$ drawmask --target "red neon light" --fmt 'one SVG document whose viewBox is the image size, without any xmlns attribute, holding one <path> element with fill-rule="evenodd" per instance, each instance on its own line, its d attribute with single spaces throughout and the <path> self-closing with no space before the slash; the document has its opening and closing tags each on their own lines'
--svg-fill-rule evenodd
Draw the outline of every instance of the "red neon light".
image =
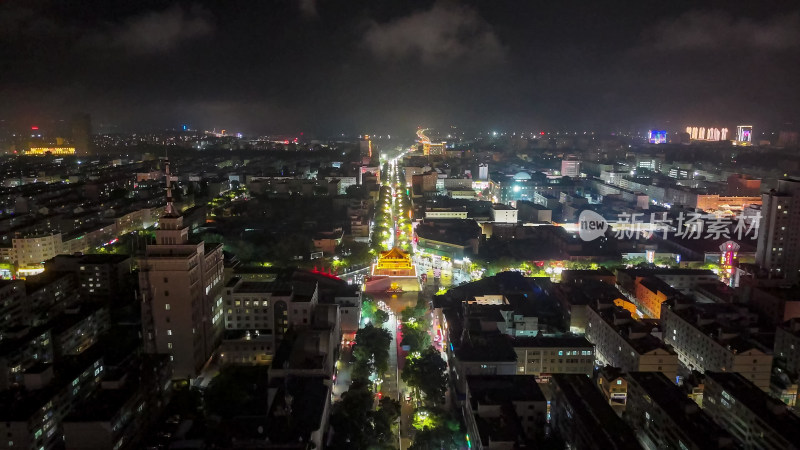
<svg viewBox="0 0 800 450">
<path fill-rule="evenodd" d="M 32 125 L 31 130 L 39 130 L 39 127 L 37 126 L 33 126 Z"/>
</svg>

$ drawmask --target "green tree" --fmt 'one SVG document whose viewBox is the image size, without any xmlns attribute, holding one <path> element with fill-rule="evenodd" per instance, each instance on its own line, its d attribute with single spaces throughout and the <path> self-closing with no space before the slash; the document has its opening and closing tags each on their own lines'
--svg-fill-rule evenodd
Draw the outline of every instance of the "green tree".
<svg viewBox="0 0 800 450">
<path fill-rule="evenodd" d="M 402 336 L 401 345 L 409 347 L 409 352 L 420 352 L 427 348 L 431 345 L 431 338 L 427 330 L 428 329 L 428 325 L 427 321 L 416 321 L 413 323 L 402 323 L 401 330 Z"/>
<path fill-rule="evenodd" d="M 373 413 L 373 422 L 374 438 L 380 443 L 385 443 L 394 442 L 394 434 L 393 430 L 397 420 L 400 416 L 401 410 L 401 406 L 398 401 L 388 397 L 383 397 L 379 403 L 379 409 Z"/>
<path fill-rule="evenodd" d="M 248 390 L 244 386 L 245 384 L 239 375 L 240 371 L 235 367 L 231 367 L 221 371 L 208 387 L 205 392 L 204 398 L 207 411 L 225 418 L 230 418 L 240 414 L 242 409 L 249 400 Z"/>
<path fill-rule="evenodd" d="M 418 295 L 417 303 L 413 306 L 409 306 L 403 309 L 400 314 L 400 317 L 403 322 L 407 322 L 412 320 L 416 321 L 420 321 L 424 319 L 428 310 L 428 304 L 426 299 L 422 294 Z"/>
<path fill-rule="evenodd" d="M 504 271 L 508 269 L 514 268 L 519 266 L 519 261 L 507 256 L 502 256 L 487 263 L 487 276 L 491 276 Z"/>
<path fill-rule="evenodd" d="M 333 409 L 330 420 L 334 433 L 332 448 L 368 448 L 368 437 L 365 425 L 370 423 L 368 419 L 373 405 L 373 394 L 369 391 L 367 381 L 363 379 L 355 379 L 349 390 L 342 395 L 341 401 L 337 402 Z"/>
<path fill-rule="evenodd" d="M 401 374 L 402 380 L 412 387 L 425 395 L 427 402 L 434 404 L 439 403 L 447 389 L 448 376 L 446 371 L 447 365 L 437 350 L 433 347 L 429 347 L 422 351 L 418 358 L 413 353 L 407 357 L 406 363 Z"/>
<path fill-rule="evenodd" d="M 364 379 L 355 379 L 349 390 L 343 394 L 342 400 L 334 405 L 330 421 L 333 428 L 333 438 L 330 448 L 339 449 L 367 448 L 374 449 L 391 448 L 395 441 L 394 426 L 396 421 L 400 414 L 400 404 L 395 400 L 388 398 L 384 398 L 380 401 L 378 409 L 373 411 L 374 395 L 369 389 L 369 382 Z"/>
<path fill-rule="evenodd" d="M 388 313 L 382 309 L 379 309 L 375 312 L 374 317 L 375 327 L 383 327 L 384 324 L 388 321 L 390 317 Z"/>
<path fill-rule="evenodd" d="M 392 339 L 391 334 L 386 330 L 369 324 L 357 331 L 355 340 L 356 342 L 353 354 L 355 361 L 354 372 L 354 376 L 367 378 L 374 371 L 379 377 L 388 370 L 389 348 Z"/>
<path fill-rule="evenodd" d="M 362 301 L 362 317 L 372 322 L 376 321 L 375 320 L 375 314 L 378 310 L 378 306 L 374 300 L 370 298 L 366 298 L 366 299 Z"/>
<path fill-rule="evenodd" d="M 435 409 L 427 411 L 432 417 L 431 422 L 434 426 L 424 428 L 415 434 L 413 445 L 409 448 L 412 450 L 459 450 L 467 446 L 465 437 L 466 435 L 459 422 L 442 410 Z"/>
</svg>

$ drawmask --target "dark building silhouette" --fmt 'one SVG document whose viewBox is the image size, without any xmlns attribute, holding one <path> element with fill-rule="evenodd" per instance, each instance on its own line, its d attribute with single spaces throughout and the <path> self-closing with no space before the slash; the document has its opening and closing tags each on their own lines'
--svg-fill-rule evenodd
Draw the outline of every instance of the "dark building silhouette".
<svg viewBox="0 0 800 450">
<path fill-rule="evenodd" d="M 72 142 L 76 149 L 75 154 L 79 156 L 86 156 L 92 154 L 91 145 L 91 119 L 89 114 L 83 113 L 79 113 L 74 116 L 72 120 Z"/>
</svg>

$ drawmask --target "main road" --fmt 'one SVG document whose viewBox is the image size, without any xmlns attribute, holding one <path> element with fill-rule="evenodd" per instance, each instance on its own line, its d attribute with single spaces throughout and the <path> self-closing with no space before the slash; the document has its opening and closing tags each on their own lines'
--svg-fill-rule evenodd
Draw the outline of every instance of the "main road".
<svg viewBox="0 0 800 450">
<path fill-rule="evenodd" d="M 401 401 L 401 412 L 399 428 L 400 449 L 405 450 L 412 444 L 413 430 L 412 423 L 414 411 L 414 405 L 405 399 L 408 389 L 399 377 L 404 362 L 405 354 L 400 345 L 402 338 L 399 328 L 399 313 L 407 307 L 416 305 L 419 292 L 401 292 L 375 295 L 376 299 L 381 299 L 392 313 L 389 323 L 393 337 L 390 353 L 390 374 L 384 382 L 383 388 L 386 394 L 393 394 Z M 396 246 L 408 252 L 414 251 L 411 245 L 412 233 L 410 223 L 410 218 L 405 215 L 410 209 L 409 199 L 406 195 L 406 186 L 400 171 L 402 167 L 400 163 L 406 151 L 402 151 L 395 157 L 388 160 L 386 164 L 387 169 L 385 185 L 391 189 L 391 239 L 387 242 L 386 250 Z M 424 135 L 420 129 L 418 136 L 422 139 L 428 139 Z"/>
</svg>

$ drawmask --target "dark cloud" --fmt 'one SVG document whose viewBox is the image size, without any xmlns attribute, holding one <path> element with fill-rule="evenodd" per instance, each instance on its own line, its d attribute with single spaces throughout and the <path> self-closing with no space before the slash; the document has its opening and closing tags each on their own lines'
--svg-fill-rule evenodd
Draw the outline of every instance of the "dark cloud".
<svg viewBox="0 0 800 450">
<path fill-rule="evenodd" d="M 710 0 L 712 10 L 703 10 L 692 0 L 630 2 L 624 9 L 609 1 L 583 2 L 578 9 L 568 2 L 405 0 L 401 2 L 381 0 L 140 0 L 127 2 L 30 0 L 0 2 L 0 119 L 41 122 L 68 117 L 76 111 L 89 111 L 98 123 L 113 123 L 128 131 L 188 123 L 198 127 L 238 129 L 244 132 L 381 132 L 395 134 L 421 126 L 470 126 L 528 131 L 553 127 L 621 130 L 636 126 L 688 125 L 686 121 L 733 126 L 741 119 L 764 129 L 769 124 L 800 123 L 800 92 L 795 85 L 800 76 L 800 17 L 796 0 L 770 0 L 768 6 L 744 0 Z"/>
<path fill-rule="evenodd" d="M 497 36 L 489 25 L 472 8 L 439 1 L 428 10 L 422 11 L 381 24 L 373 22 L 364 36 L 365 45 L 376 55 L 385 59 L 394 59 L 417 58 L 427 65 L 440 65 L 463 59 L 485 63 L 497 63 L 503 61 L 505 50 Z"/>
<path fill-rule="evenodd" d="M 214 25 L 207 11 L 195 4 L 186 9 L 176 4 L 164 10 L 148 12 L 125 20 L 121 25 L 115 25 L 105 32 L 92 38 L 94 43 L 102 45 L 109 44 L 137 53 L 159 53 L 173 50 L 183 43 L 201 37 L 209 35 L 214 31 Z"/>
<path fill-rule="evenodd" d="M 646 49 L 671 51 L 682 50 L 715 51 L 719 50 L 730 51 L 738 51 L 742 49 L 753 49 L 763 51 L 784 50 L 800 47 L 800 14 L 796 13 L 778 15 L 759 21 L 748 18 L 735 18 L 723 11 L 689 11 L 676 19 L 660 22 L 648 35 L 645 44 Z"/>
<path fill-rule="evenodd" d="M 319 14 L 317 7 L 317 0 L 297 0 L 298 7 L 303 15 L 310 18 L 317 18 Z"/>
</svg>

